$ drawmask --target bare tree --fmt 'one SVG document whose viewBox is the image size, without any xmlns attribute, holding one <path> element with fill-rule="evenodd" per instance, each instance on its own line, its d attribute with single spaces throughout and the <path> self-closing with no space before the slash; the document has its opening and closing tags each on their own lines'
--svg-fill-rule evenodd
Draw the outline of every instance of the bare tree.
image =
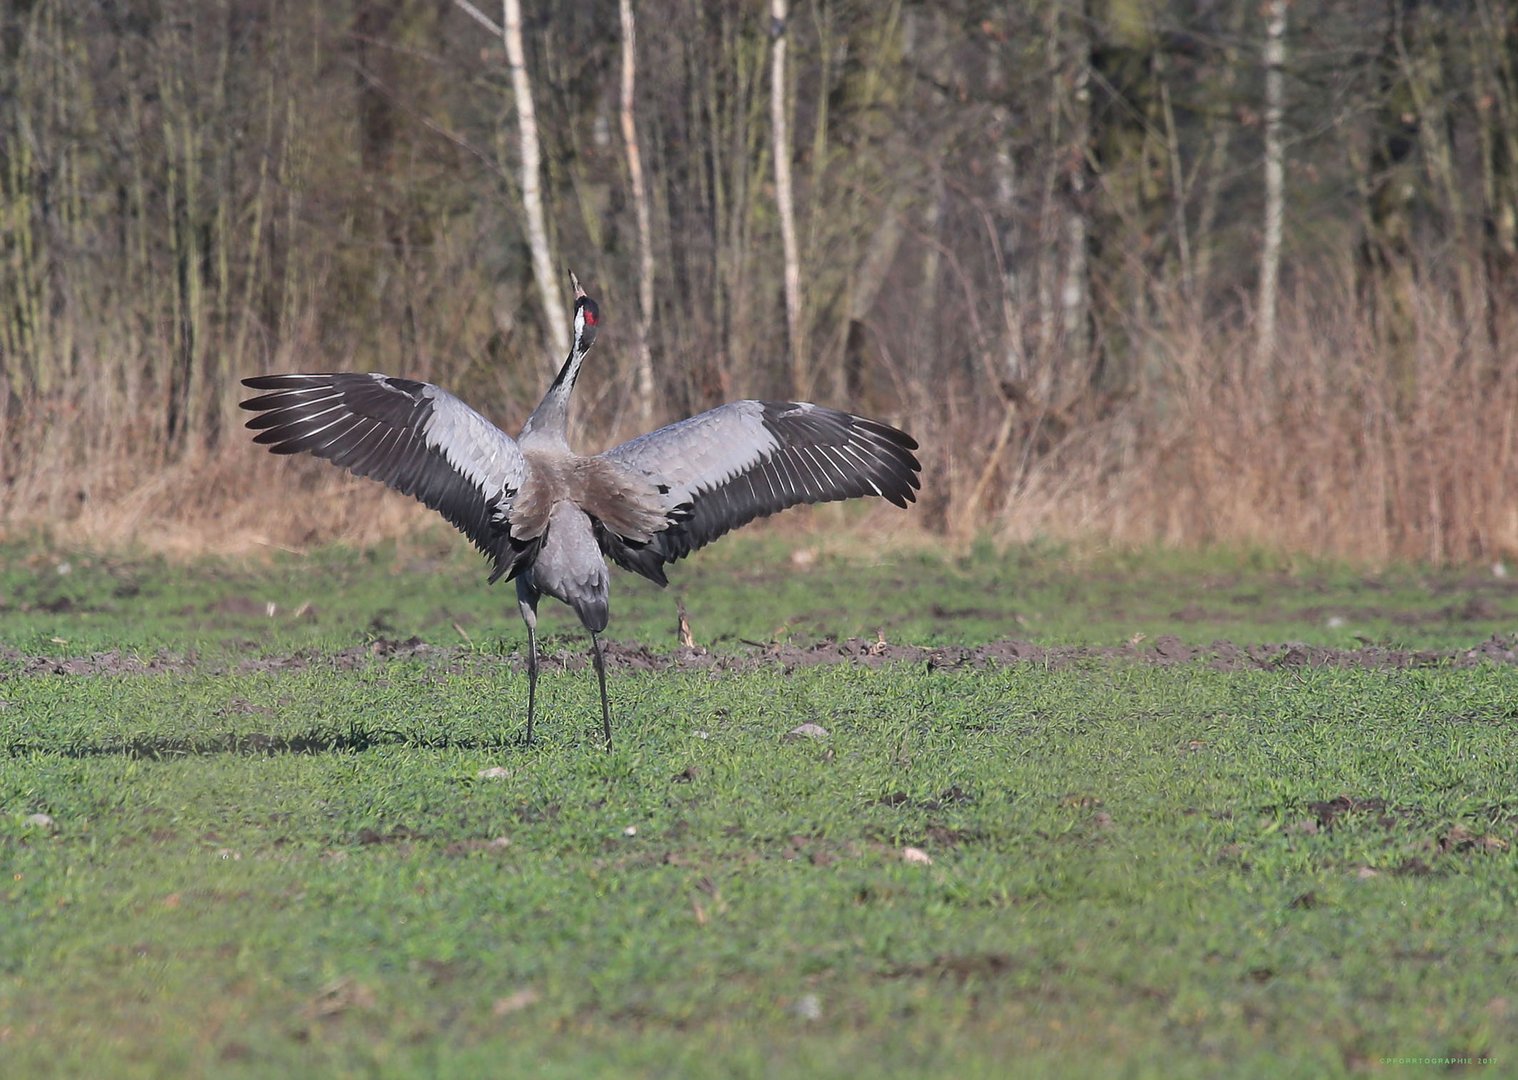
<svg viewBox="0 0 1518 1080">
<path fill-rule="evenodd" d="M 1091 57 L 1090 28 L 1083 9 L 1079 17 L 1055 21 L 1056 31 L 1066 20 L 1070 28 L 1069 47 L 1072 53 L 1069 83 L 1056 98 L 1068 110 L 1070 131 L 1067 147 L 1055 150 L 1063 160 L 1068 207 L 1065 219 L 1067 262 L 1061 290 L 1062 329 L 1067 353 L 1084 366 L 1092 357 L 1090 287 L 1089 155 L 1092 133 L 1091 102 Z"/>
<path fill-rule="evenodd" d="M 1197 245 L 1192 271 L 1197 293 L 1193 301 L 1206 294 L 1211 286 L 1214 261 L 1219 241 L 1217 225 L 1222 192 L 1229 167 L 1234 135 L 1238 126 L 1225 108 L 1215 108 L 1203 119 L 1204 142 L 1208 144 L 1207 163 L 1201 183 L 1195 230 Z M 1225 28 L 1218 54 L 1221 62 L 1204 77 L 1203 89 L 1210 100 L 1226 102 L 1232 98 L 1237 83 L 1239 70 L 1238 51 L 1249 9 L 1248 5 L 1240 4 L 1235 7 Z"/>
<path fill-rule="evenodd" d="M 1262 371 L 1274 360 L 1277 344 L 1278 285 L 1284 216 L 1284 150 L 1281 135 L 1284 93 L 1285 36 L 1289 0 L 1269 0 L 1266 7 L 1265 80 L 1265 204 L 1257 318 L 1256 357 Z"/>
<path fill-rule="evenodd" d="M 455 0 L 456 4 L 471 17 L 501 38 L 505 49 L 515 102 L 519 131 L 522 195 L 534 276 L 545 320 L 545 330 L 550 348 L 550 365 L 555 368 L 559 362 L 555 357 L 568 349 L 569 327 L 561 298 L 562 286 L 554 273 L 542 196 L 541 173 L 541 151 L 535 110 L 524 52 L 520 0 L 502 0 L 502 22 L 498 25 L 468 0 Z"/>
<path fill-rule="evenodd" d="M 621 101 L 620 120 L 635 211 L 639 250 L 639 308 L 636 341 L 637 411 L 640 421 L 646 424 L 651 419 L 653 408 L 653 369 L 649 339 L 654 301 L 654 263 L 649 201 L 645 185 L 635 118 L 636 29 L 632 0 L 619 0 L 622 36 Z"/>
<path fill-rule="evenodd" d="M 787 0 L 771 0 L 771 119 L 773 140 L 777 206 L 779 214 L 784 265 L 784 284 L 788 345 L 791 363 L 792 391 L 802 397 L 809 392 L 810 373 L 804 358 L 801 321 L 800 272 L 791 171 L 791 145 L 786 107 L 786 77 L 785 73 Z"/>
</svg>

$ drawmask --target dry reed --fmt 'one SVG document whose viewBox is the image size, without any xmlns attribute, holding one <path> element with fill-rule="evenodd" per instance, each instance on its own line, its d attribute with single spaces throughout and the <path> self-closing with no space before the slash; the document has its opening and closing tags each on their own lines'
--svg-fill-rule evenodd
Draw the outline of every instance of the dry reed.
<svg viewBox="0 0 1518 1080">
<path fill-rule="evenodd" d="M 960 539 L 986 534 L 1011 543 L 1041 536 L 1172 546 L 1241 545 L 1340 556 L 1374 565 L 1398 558 L 1444 562 L 1503 558 L 1518 552 L 1518 505 L 1506 481 L 1517 465 L 1518 373 L 1472 343 L 1479 339 L 1435 293 L 1419 305 L 1409 367 L 1392 364 L 1364 317 L 1330 317 L 1353 307 L 1299 294 L 1281 322 L 1281 355 L 1268 371 L 1257 367 L 1248 330 L 1176 320 L 1145 335 L 1152 374 L 1131 398 L 1035 449 L 1036 417 L 1016 417 L 1015 438 L 994 440 L 998 409 L 932 409 L 897 415 L 923 442 L 926 490 L 911 519 L 884 512 L 867 517 L 870 528 L 916 529 Z M 421 507 L 311 460 L 278 461 L 250 443 L 229 400 L 220 445 L 170 454 L 162 431 L 133 407 L 157 388 L 80 380 L 62 387 L 40 408 L 14 410 L 0 433 L 9 484 L 0 490 L 0 523 L 12 533 L 42 530 L 95 548 L 132 545 L 179 554 L 308 548 L 331 541 L 361 546 L 415 532 L 433 520 Z M 946 396 L 941 386 L 913 385 L 907 397 L 923 404 L 976 397 L 969 383 Z M 958 514 L 980 477 L 991 480 L 983 509 L 969 520 Z M 584 418 L 589 441 L 605 443 L 632 431 L 599 430 L 601 413 Z M 513 401 L 497 417 L 518 420 L 524 406 Z M 298 366 L 288 355 L 275 366 Z"/>
</svg>

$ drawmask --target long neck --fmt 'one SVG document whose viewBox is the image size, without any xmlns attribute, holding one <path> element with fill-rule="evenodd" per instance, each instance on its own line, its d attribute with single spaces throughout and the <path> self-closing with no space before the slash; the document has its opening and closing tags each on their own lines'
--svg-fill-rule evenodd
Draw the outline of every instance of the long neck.
<svg viewBox="0 0 1518 1080">
<path fill-rule="evenodd" d="M 567 442 L 569 399 L 587 350 L 578 347 L 577 341 L 552 384 L 539 404 L 526 422 L 522 430 L 523 437 L 533 433 L 539 437 L 557 438 L 560 442 Z"/>
</svg>

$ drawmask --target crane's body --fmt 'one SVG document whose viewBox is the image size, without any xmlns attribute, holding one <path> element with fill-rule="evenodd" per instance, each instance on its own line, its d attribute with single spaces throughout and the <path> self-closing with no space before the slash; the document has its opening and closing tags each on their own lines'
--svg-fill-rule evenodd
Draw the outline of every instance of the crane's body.
<svg viewBox="0 0 1518 1080">
<path fill-rule="evenodd" d="M 902 507 L 915 499 L 920 468 L 911 436 L 877 421 L 803 402 L 738 401 L 680 421 L 593 456 L 577 454 L 567 444 L 570 393 L 598 328 L 599 310 L 571 275 L 576 294 L 574 342 L 563 367 L 515 441 L 451 394 L 432 384 L 373 373 L 270 374 L 243 380 L 263 394 L 242 403 L 257 414 L 247 424 L 276 455 L 308 452 L 413 496 L 444 516 L 495 563 L 490 579 L 513 578 L 528 635 L 529 701 L 526 740 L 531 743 L 537 678 L 536 611 L 540 596 L 549 595 L 571 607 L 591 636 L 606 740 L 612 742 L 600 634 L 609 623 L 608 560 L 665 586 L 664 566 L 755 518 L 795 505 L 877 494 Z"/>
</svg>

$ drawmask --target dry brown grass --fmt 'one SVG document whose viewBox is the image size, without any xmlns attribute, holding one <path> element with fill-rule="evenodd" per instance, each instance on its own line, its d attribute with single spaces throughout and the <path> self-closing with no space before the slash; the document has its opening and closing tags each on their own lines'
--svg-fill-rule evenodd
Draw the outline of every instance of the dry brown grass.
<svg viewBox="0 0 1518 1080">
<path fill-rule="evenodd" d="M 1395 558 L 1448 562 L 1504 557 L 1518 551 L 1518 502 L 1508 481 L 1518 461 L 1514 422 L 1518 415 L 1518 373 L 1438 299 L 1427 296 L 1417 312 L 1415 337 L 1405 345 L 1400 366 L 1360 319 L 1335 319 L 1303 303 L 1282 331 L 1282 353 L 1272 371 L 1254 369 L 1251 339 L 1243 332 L 1179 331 L 1166 340 L 1159 376 L 1110 421 L 1080 433 L 1036 465 L 1002 517 L 997 534 L 1011 540 L 1041 533 L 1094 534 L 1120 541 L 1182 545 L 1249 544 L 1379 563 Z"/>
<path fill-rule="evenodd" d="M 1397 354 L 1380 344 L 1364 318 L 1342 318 L 1331 299 L 1301 298 L 1281 327 L 1282 353 L 1271 371 L 1255 369 L 1248 332 L 1174 319 L 1169 330 L 1150 332 L 1149 376 L 1130 400 L 1086 421 L 1035 454 L 1024 446 L 1026 423 L 990 463 L 999 406 L 990 405 L 954 430 L 928 403 L 944 397 L 915 387 L 923 413 L 900 418 L 924 443 L 925 497 L 911 516 L 890 513 L 790 515 L 777 526 L 815 537 L 848 526 L 901 543 L 914 534 L 958 541 L 988 533 L 1007 543 L 1041 537 L 1191 546 L 1220 543 L 1340 556 L 1372 564 L 1400 558 L 1445 562 L 1502 558 L 1518 553 L 1518 503 L 1508 482 L 1518 464 L 1518 373 L 1447 305 L 1431 294 L 1417 307 L 1414 336 Z M 49 406 L 15 411 L 0 430 L 0 446 L 10 448 L 6 487 L 0 489 L 0 534 L 43 530 L 93 548 L 136 546 L 177 555 L 305 549 L 333 541 L 362 547 L 386 539 L 423 536 L 434 519 L 421 507 L 313 461 L 280 462 L 250 444 L 229 401 L 230 424 L 216 448 L 169 455 L 160 430 L 129 424 L 147 387 L 69 388 Z M 965 501 L 986 474 L 991 482 L 983 508 L 966 517 Z M 602 434 L 587 415 L 588 438 Z"/>
</svg>

